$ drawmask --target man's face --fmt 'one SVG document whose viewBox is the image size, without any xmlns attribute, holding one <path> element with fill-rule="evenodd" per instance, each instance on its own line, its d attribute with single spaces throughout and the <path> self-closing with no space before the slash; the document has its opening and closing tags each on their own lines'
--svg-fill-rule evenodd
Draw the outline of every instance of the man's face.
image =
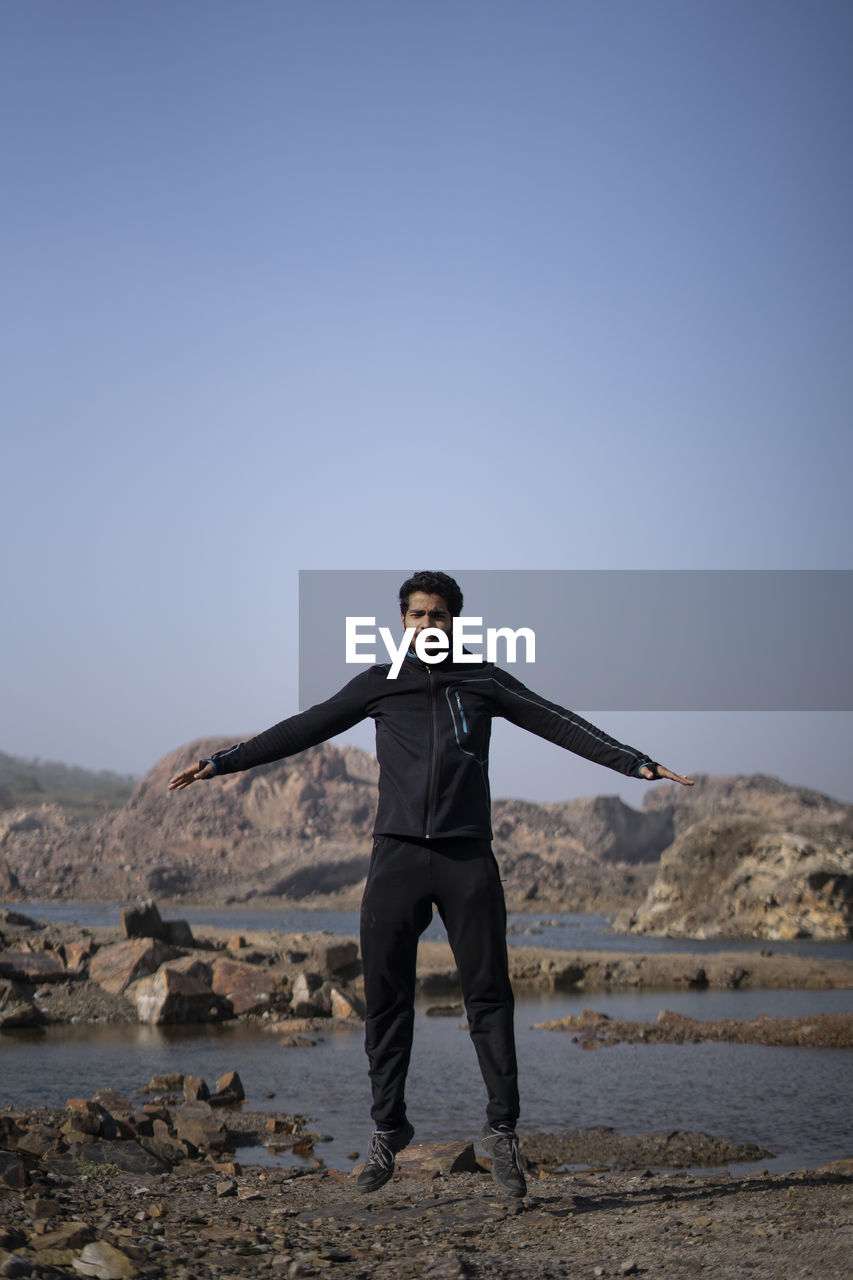
<svg viewBox="0 0 853 1280">
<path fill-rule="evenodd" d="M 407 612 L 402 615 L 403 629 L 414 628 L 415 632 L 410 650 L 414 652 L 414 643 L 420 630 L 435 629 L 451 634 L 453 619 L 449 608 L 444 598 L 439 595 L 416 592 L 409 597 Z M 429 643 L 426 650 L 430 649 Z"/>
</svg>

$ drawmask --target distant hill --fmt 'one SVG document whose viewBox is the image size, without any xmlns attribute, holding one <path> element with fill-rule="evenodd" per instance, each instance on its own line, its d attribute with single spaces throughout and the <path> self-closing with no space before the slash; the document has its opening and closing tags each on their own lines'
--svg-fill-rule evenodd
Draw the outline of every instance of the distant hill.
<svg viewBox="0 0 853 1280">
<path fill-rule="evenodd" d="M 50 804 L 61 804 L 81 818 L 93 817 L 124 805 L 132 793 L 136 781 L 131 775 L 123 776 L 107 771 L 91 771 L 80 767 L 36 759 L 28 760 L 0 752 L 0 811 L 33 805 Z"/>
<path fill-rule="evenodd" d="M 356 748 L 321 744 L 290 759 L 200 784 L 182 792 L 167 792 L 168 779 L 189 760 L 206 758 L 231 740 L 207 737 L 168 753 L 130 790 L 127 778 L 1 757 L 23 795 L 0 813 L 0 897 L 19 900 L 55 898 L 116 901 L 151 895 L 216 904 L 295 902 L 315 906 L 357 907 L 368 866 L 379 769 L 375 757 Z M 510 799 L 493 802 L 494 848 L 510 908 L 542 911 L 623 912 L 622 929 L 680 936 L 853 937 L 853 806 L 764 776 L 697 777 L 689 791 L 667 783 L 648 788 L 639 811 L 612 795 L 543 804 Z M 91 816 L 80 816 L 85 804 L 97 806 Z M 72 803 L 57 800 L 62 789 Z"/>
<path fill-rule="evenodd" d="M 0 895 L 17 898 L 77 898 L 119 901 L 150 894 L 224 903 L 281 898 L 318 905 L 357 906 L 367 868 L 376 803 L 378 767 L 375 757 L 356 748 L 321 744 L 287 760 L 169 794 L 166 782 L 188 760 L 205 758 L 232 740 L 208 738 L 183 746 L 162 759 L 140 780 L 124 804 L 82 821 L 77 810 L 33 790 L 0 813 Z M 494 802 L 495 852 L 502 867 L 509 902 L 539 909 L 615 910 L 640 901 L 651 882 L 659 855 L 673 838 L 667 813 L 643 816 L 613 796 L 542 806 L 516 801 Z"/>
</svg>

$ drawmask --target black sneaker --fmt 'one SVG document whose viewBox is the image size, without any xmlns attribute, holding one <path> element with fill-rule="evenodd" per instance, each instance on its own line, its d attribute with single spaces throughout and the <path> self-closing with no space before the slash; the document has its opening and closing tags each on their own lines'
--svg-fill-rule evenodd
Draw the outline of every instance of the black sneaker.
<svg viewBox="0 0 853 1280">
<path fill-rule="evenodd" d="M 508 1127 L 493 1127 L 487 1123 L 480 1134 L 480 1139 L 492 1159 L 492 1176 L 495 1183 L 505 1194 L 518 1198 L 524 1197 L 528 1189 L 519 1152 L 518 1139 L 514 1130 Z"/>
<path fill-rule="evenodd" d="M 387 1183 L 393 1175 L 396 1154 L 410 1143 L 414 1133 L 412 1125 L 407 1122 L 403 1127 L 390 1131 L 374 1130 L 370 1139 L 367 1159 L 357 1179 L 357 1188 L 364 1192 L 373 1192 Z"/>
</svg>

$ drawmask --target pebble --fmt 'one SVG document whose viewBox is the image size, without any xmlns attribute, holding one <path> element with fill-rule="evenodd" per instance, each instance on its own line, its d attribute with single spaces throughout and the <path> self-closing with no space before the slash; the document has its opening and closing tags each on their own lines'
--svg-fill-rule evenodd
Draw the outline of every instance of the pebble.
<svg viewBox="0 0 853 1280">
<path fill-rule="evenodd" d="M 137 1275 L 137 1271 L 127 1255 L 105 1241 L 97 1241 L 86 1245 L 80 1255 L 73 1263 L 74 1270 L 83 1276 L 94 1277 L 98 1280 L 129 1280 Z"/>
<path fill-rule="evenodd" d="M 14 1253 L 8 1255 L 3 1261 L 0 1267 L 0 1274 L 4 1277 L 27 1277 L 31 1275 L 33 1271 L 33 1266 L 30 1261 Z"/>
</svg>

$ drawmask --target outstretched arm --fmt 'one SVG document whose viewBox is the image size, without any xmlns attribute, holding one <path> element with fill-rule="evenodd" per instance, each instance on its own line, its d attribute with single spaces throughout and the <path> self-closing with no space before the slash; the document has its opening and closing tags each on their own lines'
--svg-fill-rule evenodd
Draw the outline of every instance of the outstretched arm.
<svg viewBox="0 0 853 1280">
<path fill-rule="evenodd" d="M 185 769 L 170 780 L 168 790 L 184 789 L 196 781 L 241 771 L 289 757 L 339 734 L 350 728 L 369 714 L 372 696 L 371 668 L 357 676 L 329 699 L 282 721 L 248 741 L 214 753 L 209 761 L 202 760 L 196 766 Z"/>
<path fill-rule="evenodd" d="M 669 770 L 635 748 L 619 742 L 605 732 L 568 709 L 545 699 L 527 688 L 507 671 L 494 668 L 493 685 L 501 712 L 508 720 L 570 751 L 632 777 L 648 780 L 671 780 L 686 786 L 694 785 L 692 780 Z"/>
</svg>

